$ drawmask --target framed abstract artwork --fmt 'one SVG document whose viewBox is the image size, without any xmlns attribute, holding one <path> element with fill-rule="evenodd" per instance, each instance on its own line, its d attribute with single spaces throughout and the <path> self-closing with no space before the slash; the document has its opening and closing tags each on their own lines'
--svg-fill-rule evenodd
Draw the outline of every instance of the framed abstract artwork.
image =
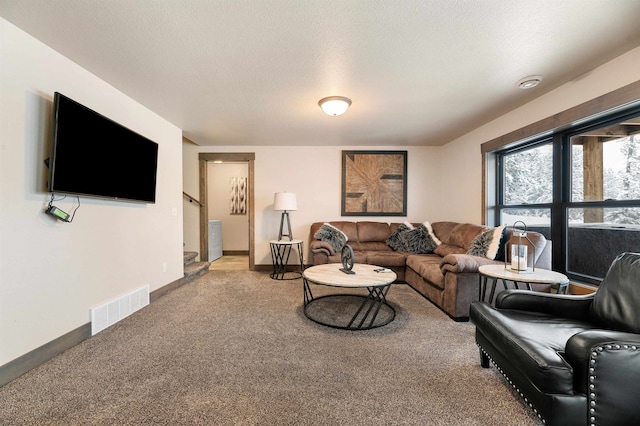
<svg viewBox="0 0 640 426">
<path fill-rule="evenodd" d="M 406 216 L 407 210 L 407 151 L 342 151 L 342 195 L 341 212 L 342 216 Z"/>
</svg>

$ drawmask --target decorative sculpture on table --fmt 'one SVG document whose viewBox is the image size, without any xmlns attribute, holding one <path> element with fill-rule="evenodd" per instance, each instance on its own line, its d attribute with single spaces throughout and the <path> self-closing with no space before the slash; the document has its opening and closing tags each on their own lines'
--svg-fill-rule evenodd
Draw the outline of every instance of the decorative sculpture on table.
<svg viewBox="0 0 640 426">
<path fill-rule="evenodd" d="M 347 274 L 356 274 L 352 269 L 354 265 L 354 253 L 352 249 L 349 245 L 345 245 L 342 250 L 341 257 L 343 268 L 340 268 L 341 271 Z"/>
</svg>

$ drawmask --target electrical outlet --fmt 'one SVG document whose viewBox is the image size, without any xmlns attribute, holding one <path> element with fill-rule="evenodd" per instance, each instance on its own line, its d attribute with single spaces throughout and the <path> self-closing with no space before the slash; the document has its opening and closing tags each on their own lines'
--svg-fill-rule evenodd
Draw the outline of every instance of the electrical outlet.
<svg viewBox="0 0 640 426">
<path fill-rule="evenodd" d="M 162 264 L 162 272 L 165 273 L 167 272 L 167 264 L 168 263 L 164 262 Z"/>
</svg>

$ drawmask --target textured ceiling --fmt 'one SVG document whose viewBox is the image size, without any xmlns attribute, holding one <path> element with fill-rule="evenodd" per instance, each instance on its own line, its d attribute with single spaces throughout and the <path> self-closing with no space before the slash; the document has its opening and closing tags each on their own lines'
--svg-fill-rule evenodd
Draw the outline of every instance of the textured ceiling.
<svg viewBox="0 0 640 426">
<path fill-rule="evenodd" d="M 441 145 L 633 48 L 640 45 L 640 0 L 415 0 L 395 1 L 357 0 L 346 1 L 320 0 L 0 0 L 0 15 L 184 130 L 184 136 L 202 145 Z M 321 98 L 334 95 L 350 96 L 354 104 L 342 117 L 325 116 L 316 103 Z M 534 74 L 545 76 L 541 85 L 526 92 L 515 87 L 520 78 Z"/>
</svg>

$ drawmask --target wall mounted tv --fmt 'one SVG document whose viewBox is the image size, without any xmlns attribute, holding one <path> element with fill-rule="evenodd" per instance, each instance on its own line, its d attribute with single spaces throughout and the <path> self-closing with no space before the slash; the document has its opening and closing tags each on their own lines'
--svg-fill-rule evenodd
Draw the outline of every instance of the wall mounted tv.
<svg viewBox="0 0 640 426">
<path fill-rule="evenodd" d="M 48 190 L 51 192 L 155 203 L 158 144 L 57 92 L 54 94 L 53 125 L 49 171 Z"/>
</svg>

